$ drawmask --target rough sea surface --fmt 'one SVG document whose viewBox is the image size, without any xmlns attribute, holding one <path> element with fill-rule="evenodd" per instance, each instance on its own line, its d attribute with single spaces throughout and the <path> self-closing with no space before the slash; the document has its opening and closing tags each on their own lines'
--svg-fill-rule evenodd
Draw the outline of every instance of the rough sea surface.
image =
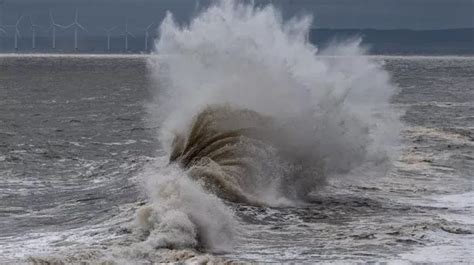
<svg viewBox="0 0 474 265">
<path fill-rule="evenodd" d="M 138 209 L 148 201 L 139 176 L 148 163 L 163 160 L 164 153 L 157 138 L 159 128 L 148 125 L 145 107 L 151 96 L 149 90 L 152 83 L 148 75 L 146 58 L 141 56 L 17 56 L 0 56 L 0 264 L 32 262 L 42 260 L 70 262 L 92 262 L 113 261 L 119 264 L 185 260 L 208 253 L 204 259 L 213 261 L 339 263 L 394 261 L 441 263 L 471 263 L 474 259 L 474 191 L 474 57 L 374 57 L 370 59 L 384 62 L 384 67 L 399 90 L 392 100 L 392 104 L 403 113 L 402 150 L 388 174 L 380 176 L 356 176 L 329 179 L 327 186 L 312 193 L 310 201 L 303 205 L 287 207 L 252 206 L 227 202 L 239 225 L 239 233 L 231 250 L 217 252 L 202 250 L 158 250 L 154 253 L 138 254 L 133 245 L 137 240 L 129 228 L 136 218 Z"/>
</svg>

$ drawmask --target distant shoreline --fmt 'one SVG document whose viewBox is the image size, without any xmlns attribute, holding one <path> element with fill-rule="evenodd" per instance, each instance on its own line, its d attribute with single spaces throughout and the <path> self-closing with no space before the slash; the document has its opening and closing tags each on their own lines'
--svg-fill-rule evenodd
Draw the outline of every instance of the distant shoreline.
<svg viewBox="0 0 474 265">
<path fill-rule="evenodd" d="M 118 58 L 129 59 L 146 58 L 158 56 L 164 56 L 162 55 L 149 54 L 131 53 L 127 54 L 115 53 L 111 54 L 99 53 L 0 53 L 0 58 L 57 58 L 88 58 L 92 59 L 97 58 L 102 58 L 106 59 L 109 58 L 114 59 Z M 387 58 L 393 59 L 400 58 L 408 59 L 406 58 L 417 59 L 474 59 L 474 55 L 416 55 L 412 54 L 406 55 L 393 55 L 383 54 L 377 55 L 371 54 L 361 55 L 361 56 L 365 57 L 382 58 L 380 59 Z M 327 55 L 316 55 L 319 57 L 329 57 L 340 58 L 347 57 L 349 56 Z"/>
<path fill-rule="evenodd" d="M 392 29 L 388 30 L 376 29 L 347 29 L 313 28 L 310 32 L 309 38 L 312 43 L 322 50 L 338 43 L 359 39 L 362 46 L 366 48 L 370 55 L 395 55 L 404 56 L 408 55 L 445 56 L 457 56 L 474 55 L 474 28 L 438 29 L 423 30 L 403 29 Z M 152 51 L 153 43 L 157 36 L 150 36 L 148 46 L 145 50 L 143 34 L 138 34 L 135 38 L 129 39 L 129 50 L 125 52 L 123 36 L 111 35 L 111 50 L 106 50 L 106 36 L 93 34 L 85 35 L 81 34 L 78 39 L 79 49 L 77 53 L 92 54 L 146 54 Z M 56 50 L 51 49 L 51 37 L 47 35 L 37 35 L 36 40 L 36 52 L 43 53 L 75 54 L 73 47 L 74 39 L 71 34 L 62 34 L 57 36 Z M 0 52 L 7 53 L 15 53 L 14 46 L 14 40 L 12 36 L 3 36 L 0 40 Z M 33 53 L 31 36 L 27 35 L 20 38 L 18 52 L 23 53 Z"/>
</svg>

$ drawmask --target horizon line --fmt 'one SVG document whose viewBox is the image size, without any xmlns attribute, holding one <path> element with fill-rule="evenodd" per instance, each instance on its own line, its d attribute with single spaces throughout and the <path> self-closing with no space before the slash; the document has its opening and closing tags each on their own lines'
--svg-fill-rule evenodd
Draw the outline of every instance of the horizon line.
<svg viewBox="0 0 474 265">
<path fill-rule="evenodd" d="M 0 58 L 43 58 L 47 57 L 64 58 L 120 58 L 129 59 L 144 58 L 166 56 L 162 54 L 144 53 L 127 53 L 129 54 L 121 53 L 54 53 L 4 53 L 0 52 Z M 396 55 L 382 54 L 378 55 L 374 54 L 362 54 L 355 57 L 360 57 L 387 58 L 405 58 L 434 59 L 438 58 L 443 59 L 474 59 L 474 55 Z M 316 54 L 317 57 L 327 58 L 331 58 L 335 57 L 337 58 L 350 57 L 354 57 L 355 56 L 332 55 L 320 55 Z"/>
</svg>

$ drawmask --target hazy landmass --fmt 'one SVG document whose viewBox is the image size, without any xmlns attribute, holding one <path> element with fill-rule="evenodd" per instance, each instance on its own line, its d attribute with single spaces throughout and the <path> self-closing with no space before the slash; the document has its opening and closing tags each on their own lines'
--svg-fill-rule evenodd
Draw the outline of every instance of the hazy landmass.
<svg viewBox="0 0 474 265">
<path fill-rule="evenodd" d="M 441 30 L 416 30 L 404 29 L 388 30 L 366 29 L 337 29 L 321 28 L 312 30 L 310 36 L 310 41 L 319 47 L 324 48 L 330 45 L 334 42 L 342 42 L 356 38 L 361 38 L 363 46 L 367 48 L 369 54 L 424 55 L 474 55 L 474 28 L 447 29 Z M 40 36 L 36 38 L 36 48 L 35 52 L 55 52 L 62 53 L 73 52 L 73 32 L 67 35 L 57 35 L 57 50 L 51 49 L 51 36 Z M 107 40 L 105 35 L 92 34 L 88 35 L 80 34 L 78 39 L 79 53 L 102 53 L 107 52 L 106 45 Z M 146 52 L 144 43 L 145 39 L 144 32 L 134 32 L 135 38 L 129 37 L 129 53 L 139 53 Z M 113 35 L 111 38 L 111 53 L 124 53 L 124 36 L 120 35 Z M 0 41 L 0 52 L 15 52 L 13 36 L 4 37 Z M 27 53 L 32 52 L 32 41 L 31 36 L 23 36 L 19 41 L 19 52 Z M 154 48 L 153 41 L 158 37 L 158 33 L 151 33 L 148 42 L 148 52 Z"/>
</svg>

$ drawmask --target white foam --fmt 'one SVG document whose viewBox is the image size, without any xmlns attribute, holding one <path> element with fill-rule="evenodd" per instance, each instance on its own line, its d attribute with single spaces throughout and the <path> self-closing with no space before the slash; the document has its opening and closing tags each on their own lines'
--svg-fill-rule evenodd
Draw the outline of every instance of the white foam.
<svg viewBox="0 0 474 265">
<path fill-rule="evenodd" d="M 457 238 L 456 243 L 445 245 L 440 245 L 424 247 L 418 248 L 411 252 L 407 253 L 401 255 L 401 259 L 412 263 L 447 264 L 460 264 L 465 263 L 469 264 L 474 258 L 474 237 L 470 235 L 463 238 Z"/>
<path fill-rule="evenodd" d="M 146 238 L 144 242 L 137 245 L 137 251 L 149 252 L 157 248 L 187 248 L 202 247 L 215 250 L 228 250 L 232 244 L 238 228 L 238 223 L 234 220 L 233 213 L 214 195 L 205 192 L 201 186 L 190 179 L 181 169 L 174 165 L 166 165 L 165 158 L 157 161 L 154 165 L 149 165 L 142 174 L 143 182 L 152 202 L 140 210 L 137 215 L 136 227 Z"/>
</svg>

